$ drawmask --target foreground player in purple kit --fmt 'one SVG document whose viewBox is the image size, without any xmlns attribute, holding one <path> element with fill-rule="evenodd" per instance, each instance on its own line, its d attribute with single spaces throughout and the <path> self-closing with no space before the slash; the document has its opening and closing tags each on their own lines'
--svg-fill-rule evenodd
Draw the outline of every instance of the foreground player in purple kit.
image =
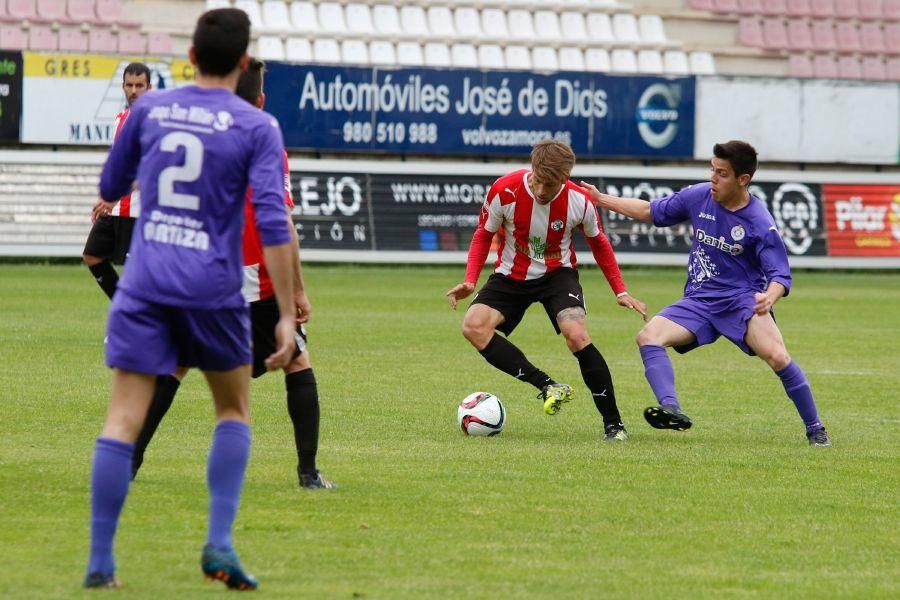
<svg viewBox="0 0 900 600">
<path fill-rule="evenodd" d="M 108 323 L 107 364 L 115 369 L 107 419 L 95 447 L 91 484 L 91 550 L 84 587 L 118 587 L 112 548 L 117 523 L 129 486 L 132 452 L 153 394 L 156 375 L 172 373 L 177 365 L 203 370 L 215 401 L 216 422 L 207 470 L 210 498 L 208 538 L 200 560 L 203 573 L 236 589 L 256 589 L 257 581 L 243 570 L 232 547 L 232 527 L 236 515 L 250 448 L 248 391 L 251 357 L 249 310 L 242 294 L 242 236 L 245 190 L 251 185 L 257 225 L 281 315 L 276 327 L 277 349 L 266 362 L 270 370 L 287 365 L 295 348 L 292 268 L 296 247 L 291 242 L 283 189 L 281 132 L 275 119 L 233 95 L 240 73 L 247 68 L 250 25 L 247 14 L 234 8 L 205 12 L 198 20 L 189 55 L 197 70 L 196 85 L 145 94 L 135 105 L 110 153 L 101 175 L 100 194 L 108 202 L 123 196 L 137 176 L 144 206 L 134 232 L 128 267 L 114 296 Z"/>
<path fill-rule="evenodd" d="M 772 312 L 773 305 L 790 291 L 791 275 L 785 247 L 772 217 L 763 202 L 751 195 L 747 188 L 757 167 L 757 152 L 751 145 L 740 140 L 714 145 L 710 182 L 693 185 L 667 197 L 650 203 L 640 199 L 616 197 L 601 193 L 593 186 L 582 183 L 598 206 L 659 227 L 669 226 L 691 220 L 695 235 L 688 266 L 688 276 L 683 299 L 665 308 L 640 331 L 637 338 L 648 381 L 660 405 L 645 409 L 645 418 L 654 428 L 684 430 L 691 428 L 692 420 L 681 411 L 674 384 L 674 370 L 664 348 L 674 347 L 677 352 L 684 353 L 724 336 L 749 355 L 758 355 L 774 370 L 804 422 L 809 443 L 816 446 L 831 446 L 831 441 L 821 422 L 806 375 L 788 353 Z"/>
</svg>

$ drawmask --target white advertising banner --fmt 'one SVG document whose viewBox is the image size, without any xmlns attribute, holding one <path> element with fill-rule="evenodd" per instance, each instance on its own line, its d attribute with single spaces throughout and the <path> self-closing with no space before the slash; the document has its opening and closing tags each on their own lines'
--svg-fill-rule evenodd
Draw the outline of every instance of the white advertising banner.
<svg viewBox="0 0 900 600">
<path fill-rule="evenodd" d="M 108 146 L 112 141 L 115 115 L 126 106 L 122 86 L 124 68 L 132 61 L 144 62 L 152 70 L 151 83 L 154 88 L 169 88 L 193 82 L 193 68 L 188 61 L 142 57 L 124 57 L 51 53 L 24 52 L 23 103 L 21 126 L 21 139 L 23 143 Z"/>
</svg>

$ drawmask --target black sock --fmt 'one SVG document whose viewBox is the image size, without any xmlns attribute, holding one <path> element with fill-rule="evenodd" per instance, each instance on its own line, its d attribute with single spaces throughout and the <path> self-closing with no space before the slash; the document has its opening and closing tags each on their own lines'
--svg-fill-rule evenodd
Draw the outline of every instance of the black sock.
<svg viewBox="0 0 900 600">
<path fill-rule="evenodd" d="M 610 371 L 603 357 L 592 343 L 581 350 L 573 353 L 578 360 L 584 381 L 591 392 L 596 407 L 601 414 L 605 425 L 612 424 L 617 424 L 621 422 L 621 417 L 616 404 L 614 388 Z"/>
<path fill-rule="evenodd" d="M 132 457 L 132 478 L 133 480 L 142 463 L 145 450 L 162 420 L 169 409 L 180 386 L 180 381 L 172 375 L 158 376 L 155 391 L 141 431 L 135 443 L 135 448 Z"/>
<path fill-rule="evenodd" d="M 539 390 L 549 383 L 553 383 L 552 378 L 529 362 L 522 351 L 504 337 L 495 333 L 485 348 L 479 352 L 492 366 L 520 380 L 530 383 Z"/>
<path fill-rule="evenodd" d="M 299 462 L 298 471 L 304 474 L 315 475 L 317 469 L 316 464 L 319 431 L 320 411 L 316 380 L 312 368 L 288 374 L 284 377 L 287 393 L 287 403 L 289 414 L 293 424 L 295 440 Z"/>
<path fill-rule="evenodd" d="M 111 300 L 116 290 L 119 278 L 111 262 L 107 260 L 105 260 L 97 264 L 89 267 L 90 271 L 99 285 Z"/>
</svg>

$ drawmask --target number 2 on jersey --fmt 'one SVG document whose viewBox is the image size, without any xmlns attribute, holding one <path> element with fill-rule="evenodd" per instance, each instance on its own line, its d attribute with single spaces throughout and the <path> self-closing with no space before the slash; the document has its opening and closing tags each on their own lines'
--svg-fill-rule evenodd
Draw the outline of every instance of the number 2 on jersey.
<svg viewBox="0 0 900 600">
<path fill-rule="evenodd" d="M 180 148 L 184 148 L 185 152 L 183 164 L 168 166 L 160 172 L 158 182 L 158 204 L 162 206 L 193 210 L 199 210 L 199 199 L 197 195 L 175 192 L 175 183 L 190 183 L 196 181 L 201 174 L 204 150 L 203 143 L 197 136 L 184 132 L 172 132 L 163 137 L 160 143 L 160 151 L 174 153 Z"/>
</svg>

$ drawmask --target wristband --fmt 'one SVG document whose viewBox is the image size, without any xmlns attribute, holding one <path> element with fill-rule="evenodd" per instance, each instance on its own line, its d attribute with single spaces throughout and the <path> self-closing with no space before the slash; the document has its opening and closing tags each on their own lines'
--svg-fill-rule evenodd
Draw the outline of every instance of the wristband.
<svg viewBox="0 0 900 600">
<path fill-rule="evenodd" d="M 629 294 L 627 291 L 624 291 L 616 295 L 616 298 L 620 298 Z"/>
</svg>

